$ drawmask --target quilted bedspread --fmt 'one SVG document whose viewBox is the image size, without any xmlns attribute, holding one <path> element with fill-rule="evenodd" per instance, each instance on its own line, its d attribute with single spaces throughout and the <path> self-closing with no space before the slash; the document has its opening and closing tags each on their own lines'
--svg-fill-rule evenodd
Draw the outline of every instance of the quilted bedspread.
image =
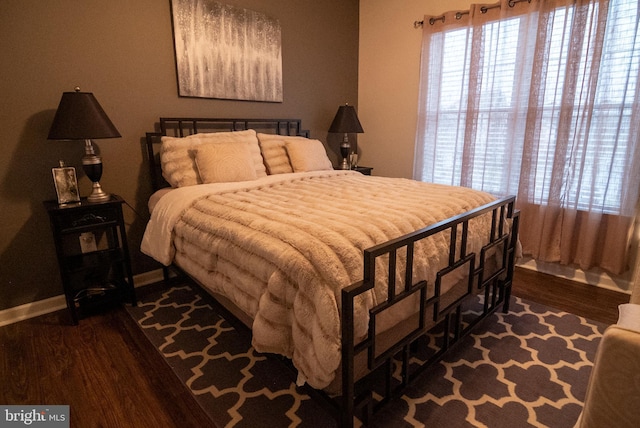
<svg viewBox="0 0 640 428">
<path fill-rule="evenodd" d="M 166 265 L 174 262 L 212 291 L 225 295 L 253 319 L 253 344 L 257 351 L 277 353 L 291 358 L 299 373 L 299 382 L 307 382 L 315 388 L 324 388 L 332 381 L 340 363 L 340 289 L 362 279 L 363 271 L 363 250 L 492 201 L 491 195 L 466 188 L 437 185 L 402 179 L 367 176 L 351 171 L 319 171 L 317 172 L 275 175 L 248 182 L 200 185 L 175 189 L 162 197 L 154 208 L 142 244 L 142 251 Z M 432 281 L 436 271 L 447 264 L 449 236 L 433 236 L 415 249 L 414 278 Z M 368 294 L 362 297 L 355 334 L 365 335 L 367 327 L 367 309 L 385 299 L 387 285 L 382 281 Z M 481 241 L 485 233 L 471 227 L 470 241 Z"/>
</svg>

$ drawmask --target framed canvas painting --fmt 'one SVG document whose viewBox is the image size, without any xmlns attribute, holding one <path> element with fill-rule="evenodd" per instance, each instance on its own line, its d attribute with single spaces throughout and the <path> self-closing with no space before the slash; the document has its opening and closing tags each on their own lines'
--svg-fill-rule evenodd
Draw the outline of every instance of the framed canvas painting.
<svg viewBox="0 0 640 428">
<path fill-rule="evenodd" d="M 264 14 L 210 0 L 172 0 L 171 5 L 179 96 L 274 102 L 283 102 L 282 75 L 281 30 L 279 21 Z"/>
</svg>

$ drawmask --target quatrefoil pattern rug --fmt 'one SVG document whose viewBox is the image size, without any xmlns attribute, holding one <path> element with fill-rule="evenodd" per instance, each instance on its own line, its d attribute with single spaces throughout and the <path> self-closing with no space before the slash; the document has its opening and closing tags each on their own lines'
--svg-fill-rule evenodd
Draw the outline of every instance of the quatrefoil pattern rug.
<svg viewBox="0 0 640 428">
<path fill-rule="evenodd" d="M 403 396 L 389 403 L 374 418 L 372 425 L 383 427 L 555 427 L 573 427 L 580 412 L 596 349 L 606 326 L 580 317 L 513 297 L 509 314 L 497 313 L 478 325 L 442 362 L 427 370 L 411 385 Z M 196 286 L 186 284 L 155 291 L 141 298 L 139 305 L 128 310 L 149 339 L 218 427 L 331 427 L 336 425 L 317 403 L 295 387 L 295 375 L 287 366 L 272 356 L 261 355 L 252 348 L 248 334 L 235 328 L 216 313 L 209 301 Z"/>
</svg>

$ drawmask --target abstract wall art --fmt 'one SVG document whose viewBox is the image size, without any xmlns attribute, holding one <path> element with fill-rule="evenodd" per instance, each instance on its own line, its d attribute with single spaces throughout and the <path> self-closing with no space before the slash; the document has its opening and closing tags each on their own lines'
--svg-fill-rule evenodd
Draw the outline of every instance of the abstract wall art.
<svg viewBox="0 0 640 428">
<path fill-rule="evenodd" d="M 276 102 L 283 102 L 282 75 L 281 28 L 279 21 L 264 14 L 210 0 L 172 0 L 171 5 L 179 96 L 224 99 Z"/>
</svg>

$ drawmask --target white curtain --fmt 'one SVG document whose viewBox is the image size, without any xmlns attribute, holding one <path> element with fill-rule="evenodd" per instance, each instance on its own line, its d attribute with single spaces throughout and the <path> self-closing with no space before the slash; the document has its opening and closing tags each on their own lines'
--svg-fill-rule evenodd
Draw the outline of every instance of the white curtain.
<svg viewBox="0 0 640 428">
<path fill-rule="evenodd" d="M 426 16 L 423 22 L 423 42 L 414 177 L 420 180 L 472 187 L 498 194 L 515 194 L 521 211 L 521 238 L 524 252 L 539 260 L 575 264 L 585 269 L 597 266 L 618 274 L 627 269 L 629 240 L 640 187 L 640 15 L 638 0 L 504 0 L 490 5 L 474 5 L 467 11 L 452 11 L 436 17 Z"/>
</svg>

